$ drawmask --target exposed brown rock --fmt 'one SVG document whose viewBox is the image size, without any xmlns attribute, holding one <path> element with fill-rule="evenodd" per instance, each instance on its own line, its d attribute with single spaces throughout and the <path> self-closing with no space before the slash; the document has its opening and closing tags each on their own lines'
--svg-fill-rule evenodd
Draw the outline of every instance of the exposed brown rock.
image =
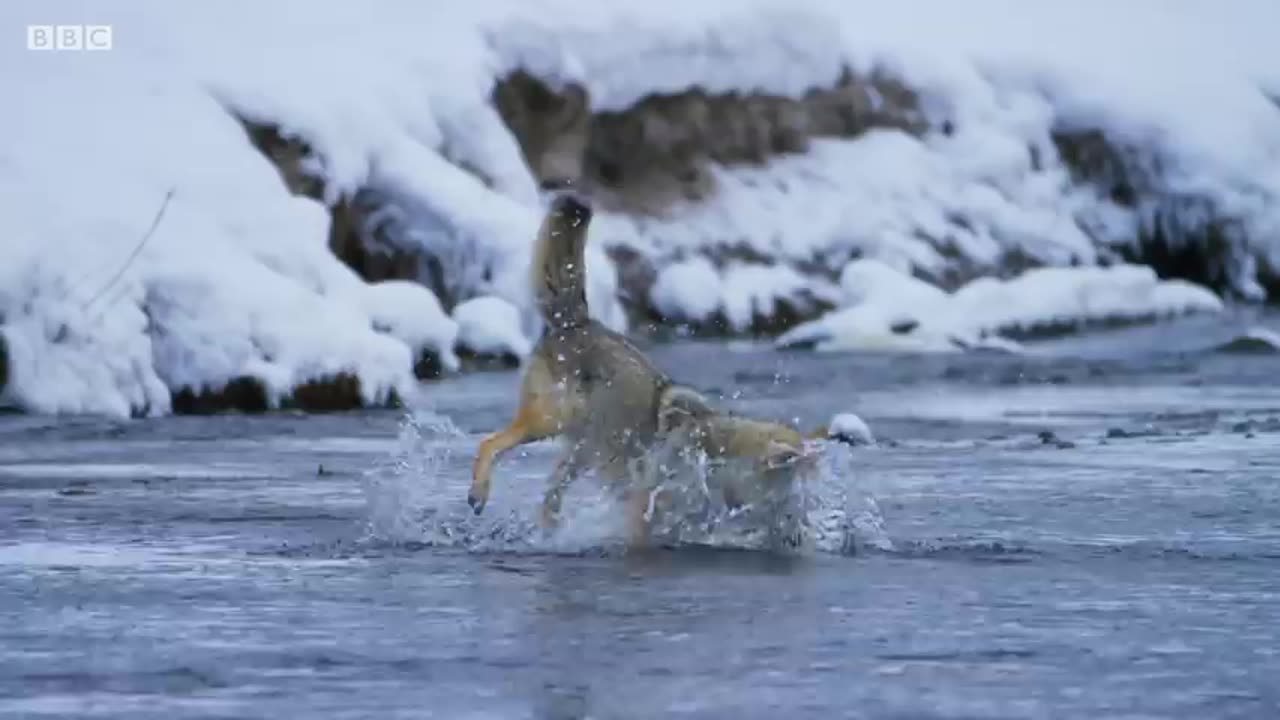
<svg viewBox="0 0 1280 720">
<path fill-rule="evenodd" d="M 511 370 L 519 368 L 523 359 L 514 353 L 488 354 L 478 354 L 464 348 L 460 348 L 457 353 L 463 370 L 467 372 L 476 371 Z"/>
<path fill-rule="evenodd" d="M 248 377 L 242 377 L 228 382 L 222 389 L 201 388 L 197 391 L 189 387 L 185 387 L 172 395 L 172 409 L 175 414 L 204 415 L 230 411 L 253 413 L 265 412 L 270 406 L 267 391 L 259 379 Z"/>
<path fill-rule="evenodd" d="M 603 208 L 633 215 L 662 215 L 674 202 L 710 200 L 716 192 L 711 166 L 760 165 L 776 155 L 805 152 L 812 137 L 853 137 L 875 127 L 894 127 L 919 135 L 927 129 L 915 92 L 885 75 L 859 76 L 847 70 L 832 87 L 812 89 L 801 99 L 761 94 L 733 93 L 714 95 L 696 88 L 677 94 L 648 96 L 626 110 L 592 113 L 585 89 L 572 84 L 558 90 L 524 71 L 517 71 L 496 84 L 492 101 L 518 141 L 529 168 L 540 183 L 569 179 L 588 187 Z M 626 247 L 608 249 L 617 266 L 623 303 L 634 324 L 665 322 L 649 305 L 648 294 L 655 277 L 654 260 Z M 811 297 L 782 301 L 774 318 L 757 318 L 750 332 L 769 335 L 824 312 L 830 306 Z M 706 249 L 709 257 L 718 264 L 733 259 L 767 264 L 776 261 L 726 239 L 724 246 Z M 831 279 L 830 258 L 794 264 L 801 272 Z M 691 329 L 698 334 L 728 335 L 722 318 Z"/>
<path fill-rule="evenodd" d="M 420 355 L 414 365 L 413 370 L 415 377 L 420 380 L 429 380 L 441 378 L 445 373 L 445 369 L 437 353 L 427 351 L 423 351 Z"/>
<path fill-rule="evenodd" d="M 591 116 L 586 90 L 572 83 L 559 90 L 555 90 L 539 79 L 522 70 L 517 70 L 495 86 L 492 97 L 493 103 L 518 140 L 527 163 L 535 177 L 540 180 L 579 179 L 582 175 L 582 164 L 590 131 Z"/>
<path fill-rule="evenodd" d="M 331 215 L 329 245 L 336 256 L 370 282 L 394 279 L 419 280 L 419 259 L 387 243 L 370 242 L 364 230 L 368 225 L 368 217 L 377 207 L 377 199 L 368 191 L 359 191 L 352 197 L 342 197 L 329 207 Z M 308 168 L 318 160 L 314 151 L 305 140 L 288 135 L 277 125 L 256 123 L 237 115 L 255 147 L 274 164 L 289 192 L 325 203 L 324 180 Z"/>
<path fill-rule="evenodd" d="M 1110 139 L 1099 129 L 1055 133 L 1053 139 L 1061 157 L 1077 182 L 1094 186 L 1119 206 L 1139 211 L 1138 236 L 1131 241 L 1113 248 L 1118 256 L 1127 262 L 1150 265 L 1160 278 L 1188 280 L 1226 293 L 1236 292 L 1246 284 L 1245 269 L 1237 260 L 1247 255 L 1245 234 L 1239 220 L 1226 214 L 1207 197 L 1171 193 L 1159 184 L 1160 166 L 1158 158 Z M 1264 258 L 1259 258 L 1257 277 L 1272 298 L 1280 297 L 1280 268 L 1275 268 Z"/>
<path fill-rule="evenodd" d="M 433 291 L 447 310 L 458 300 L 448 292 L 452 285 L 446 277 L 440 259 L 410 253 L 387 239 L 385 227 L 370 220 L 385 200 L 377 193 L 363 189 L 350 196 L 339 197 L 330 207 L 329 245 L 334 254 L 367 281 L 408 280 L 421 282 Z M 319 160 L 306 140 L 286 134 L 279 126 L 254 122 L 237 115 L 254 146 L 275 165 L 287 189 L 294 194 L 325 202 L 324 181 L 309 169 Z M 252 379 L 243 378 L 216 392 L 182 390 L 175 397 L 175 412 L 178 402 L 198 413 L 202 408 L 229 409 L 256 412 L 267 408 L 265 392 Z M 353 377 L 339 377 L 296 388 L 294 398 L 303 406 L 324 410 L 359 407 L 358 384 L 354 393 L 350 386 Z M 419 380 L 439 378 L 445 371 L 436 353 L 423 352 L 412 369 Z"/>
<path fill-rule="evenodd" d="M 846 71 L 832 88 L 815 88 L 800 99 L 762 94 L 709 94 L 697 88 L 673 95 L 650 95 L 624 111 L 591 113 L 586 90 L 574 84 L 557 91 L 525 71 L 517 71 L 496 84 L 493 102 L 519 142 L 528 166 L 539 181 L 574 179 L 592 187 L 603 207 L 628 213 L 659 214 L 677 200 L 704 200 L 716 191 L 708 165 L 761 164 L 777 154 L 805 152 L 812 137 L 853 137 L 873 127 L 897 127 L 917 134 L 927 129 L 915 94 L 903 84 L 878 74 L 866 78 Z"/>
<path fill-rule="evenodd" d="M 352 198 L 341 198 L 331 209 L 332 220 L 330 231 L 329 244 L 335 255 L 369 283 L 387 280 L 421 280 L 440 296 L 445 284 L 435 277 L 423 278 L 422 259 L 384 240 L 367 219 L 376 210 L 377 202 L 368 191 L 360 191 Z"/>
<path fill-rule="evenodd" d="M 307 164 L 316 157 L 310 145 L 300 138 L 286 135 L 279 125 L 256 123 L 238 115 L 237 119 L 241 122 L 255 147 L 274 164 L 291 193 L 323 201 L 324 179 L 307 170 Z"/>
<path fill-rule="evenodd" d="M 201 388 L 197 391 L 187 386 L 172 395 L 172 408 L 175 414 L 204 415 L 226 412 L 263 413 L 271 408 L 267 390 L 260 379 L 246 376 L 229 381 L 222 389 Z M 310 412 L 338 412 L 364 407 L 359 378 L 349 373 L 341 373 L 336 375 L 302 383 L 280 402 L 280 409 L 295 409 Z M 386 405 L 393 407 L 399 406 L 400 400 L 393 392 Z"/>
<path fill-rule="evenodd" d="M 361 384 L 359 378 L 349 373 L 343 373 L 330 377 L 306 382 L 296 387 L 290 395 L 282 400 L 281 405 L 282 409 L 296 409 L 311 412 L 334 412 L 361 408 L 364 404 L 361 392 Z M 393 400 L 392 404 L 399 404 Z"/>
<path fill-rule="evenodd" d="M 1077 181 L 1093 184 L 1114 202 L 1125 207 L 1135 207 L 1140 190 L 1145 190 L 1148 181 L 1145 173 L 1141 172 L 1137 154 L 1128 149 L 1112 144 L 1099 129 L 1069 132 L 1058 132 L 1053 135 L 1053 140 L 1061 158 Z"/>
</svg>

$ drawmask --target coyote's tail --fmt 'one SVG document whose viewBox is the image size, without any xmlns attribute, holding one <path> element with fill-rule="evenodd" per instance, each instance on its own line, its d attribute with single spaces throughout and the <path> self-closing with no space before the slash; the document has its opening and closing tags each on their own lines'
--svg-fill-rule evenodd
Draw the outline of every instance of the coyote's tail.
<svg viewBox="0 0 1280 720">
<path fill-rule="evenodd" d="M 592 210 L 587 200 L 572 191 L 561 191 L 554 195 L 537 237 L 533 258 L 531 284 L 537 306 L 545 321 L 551 329 L 579 326 L 587 322 L 588 314 L 586 291 L 585 247 Z"/>
</svg>

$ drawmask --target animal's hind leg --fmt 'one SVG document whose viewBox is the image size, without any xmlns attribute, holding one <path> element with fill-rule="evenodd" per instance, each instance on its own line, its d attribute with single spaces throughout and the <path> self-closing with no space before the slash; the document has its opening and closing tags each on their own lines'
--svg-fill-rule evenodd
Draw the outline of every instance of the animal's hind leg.
<svg viewBox="0 0 1280 720">
<path fill-rule="evenodd" d="M 655 500 L 654 494 L 642 488 L 631 488 L 627 494 L 625 502 L 626 514 L 626 534 L 628 547 L 632 549 L 639 549 L 647 546 L 651 538 L 652 505 Z"/>
<path fill-rule="evenodd" d="M 482 512 L 489 498 L 493 463 L 503 454 L 520 445 L 553 436 L 560 432 L 562 409 L 551 394 L 528 391 L 529 386 L 537 383 L 541 379 L 535 375 L 530 377 L 522 391 L 522 401 L 514 419 L 506 428 L 487 437 L 480 443 L 473 466 L 473 478 L 468 497 L 468 503 L 477 515 Z"/>
<path fill-rule="evenodd" d="M 563 497 L 569 486 L 581 472 L 583 465 L 583 452 L 580 445 L 576 444 L 567 450 L 556 466 L 548 481 L 548 486 L 546 490 L 541 508 L 541 522 L 544 530 L 551 530 L 558 526 Z"/>
</svg>

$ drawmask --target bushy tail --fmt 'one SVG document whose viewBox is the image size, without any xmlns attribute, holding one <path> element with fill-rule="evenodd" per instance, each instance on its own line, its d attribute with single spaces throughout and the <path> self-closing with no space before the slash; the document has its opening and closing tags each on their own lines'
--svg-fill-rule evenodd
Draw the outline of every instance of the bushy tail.
<svg viewBox="0 0 1280 720">
<path fill-rule="evenodd" d="M 588 309 L 586 292 L 585 246 L 592 210 L 588 202 L 581 196 L 570 191 L 563 191 L 555 194 L 538 234 L 533 260 L 531 283 L 537 305 L 546 323 L 553 329 L 579 326 L 588 322 Z"/>
</svg>

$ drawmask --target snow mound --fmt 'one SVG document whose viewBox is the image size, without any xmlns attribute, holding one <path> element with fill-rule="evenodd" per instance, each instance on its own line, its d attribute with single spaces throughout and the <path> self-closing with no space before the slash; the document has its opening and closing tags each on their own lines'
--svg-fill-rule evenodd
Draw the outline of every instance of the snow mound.
<svg viewBox="0 0 1280 720">
<path fill-rule="evenodd" d="M 457 321 L 449 319 L 436 296 L 417 284 L 405 281 L 384 281 L 366 285 L 350 285 L 354 295 L 351 302 L 364 309 L 372 322 L 374 329 L 397 339 L 406 344 L 417 355 L 427 352 L 434 353 L 439 359 L 443 368 L 450 372 L 458 370 L 460 365 L 454 350 L 460 330 Z"/>
<path fill-rule="evenodd" d="M 723 277 L 723 293 L 722 306 L 729 328 L 735 332 L 743 332 L 774 317 L 785 304 L 808 304 L 815 300 L 835 303 L 836 295 L 834 289 L 821 284 L 786 265 L 765 265 L 742 263 L 734 263 L 725 270 Z"/>
<path fill-rule="evenodd" d="M 31 52 L 0 74 L 7 95 L 23 97 L 28 108 L 65 107 L 69 96 L 95 112 L 23 112 L 6 115 L 4 137 L 22 139 L 0 145 L 0 197 L 9 226 L 0 249 L 0 316 L 11 357 L 8 401 L 30 411 L 48 413 L 102 413 L 121 417 L 171 412 L 171 395 L 183 389 L 215 391 L 238 378 L 253 378 L 266 389 L 269 403 L 280 403 L 296 386 L 346 375 L 359 379 L 362 400 L 379 404 L 410 383 L 416 356 L 434 351 L 449 365 L 455 329 L 429 289 L 409 283 L 366 284 L 336 258 L 327 245 L 329 215 L 318 202 L 290 195 L 272 166 L 248 143 L 242 126 L 203 89 L 162 63 L 142 63 L 129 52 L 111 52 L 92 59 L 70 54 L 35 59 Z"/>
<path fill-rule="evenodd" d="M 1099 323 L 1146 321 L 1195 312 L 1219 312 L 1224 308 L 1220 299 L 1209 290 L 1181 281 L 1160 281 L 1148 267 L 1129 266 L 1034 269 L 1008 281 L 980 278 L 949 294 L 915 278 L 898 273 L 896 284 L 892 280 L 893 268 L 873 260 L 853 261 L 842 274 L 847 296 L 856 298 L 858 303 L 796 327 L 776 340 L 777 348 L 813 347 L 821 351 L 864 350 L 915 352 L 946 352 L 981 349 L 1015 351 L 1020 347 L 1003 336 L 1065 331 Z"/>
<path fill-rule="evenodd" d="M 1007 282 L 983 277 L 957 290 L 952 296 L 953 313 L 962 316 L 955 321 L 958 327 L 967 321 L 970 331 L 1017 334 L 1103 323 L 1151 320 L 1198 312 L 1220 312 L 1223 308 L 1223 302 L 1209 290 L 1180 280 L 1160 281 L 1151 269 L 1145 266 L 1120 265 L 1112 267 L 1046 268 L 1033 269 Z"/>
<path fill-rule="evenodd" d="M 455 307 L 453 317 L 459 328 L 457 343 L 460 348 L 475 355 L 502 356 L 522 359 L 532 351 L 532 343 L 523 331 L 520 310 L 508 301 L 498 297 L 486 296 L 468 300 Z"/>
<path fill-rule="evenodd" d="M 695 256 L 689 259 L 671 263 L 660 269 L 650 292 L 650 304 L 666 320 L 679 323 L 708 323 L 722 307 L 724 302 L 724 287 L 720 274 L 709 260 L 701 256 Z"/>
<path fill-rule="evenodd" d="M 667 322 L 707 327 L 712 326 L 737 334 L 759 330 L 780 316 L 790 314 L 804 315 L 816 307 L 831 307 L 839 303 L 839 292 L 830 282 L 806 275 L 785 264 L 769 265 L 734 261 L 719 271 L 706 257 L 695 255 L 686 260 L 675 262 L 661 268 L 650 291 L 650 305 Z"/>
<path fill-rule="evenodd" d="M 897 301 L 905 306 L 920 305 L 930 306 L 945 300 L 947 293 L 941 289 L 927 283 L 910 278 L 904 279 L 905 273 L 900 267 L 893 267 L 874 258 L 849 262 L 841 272 L 839 282 L 845 304 L 851 306 L 862 304 L 870 299 L 887 297 L 893 295 Z"/>
</svg>

